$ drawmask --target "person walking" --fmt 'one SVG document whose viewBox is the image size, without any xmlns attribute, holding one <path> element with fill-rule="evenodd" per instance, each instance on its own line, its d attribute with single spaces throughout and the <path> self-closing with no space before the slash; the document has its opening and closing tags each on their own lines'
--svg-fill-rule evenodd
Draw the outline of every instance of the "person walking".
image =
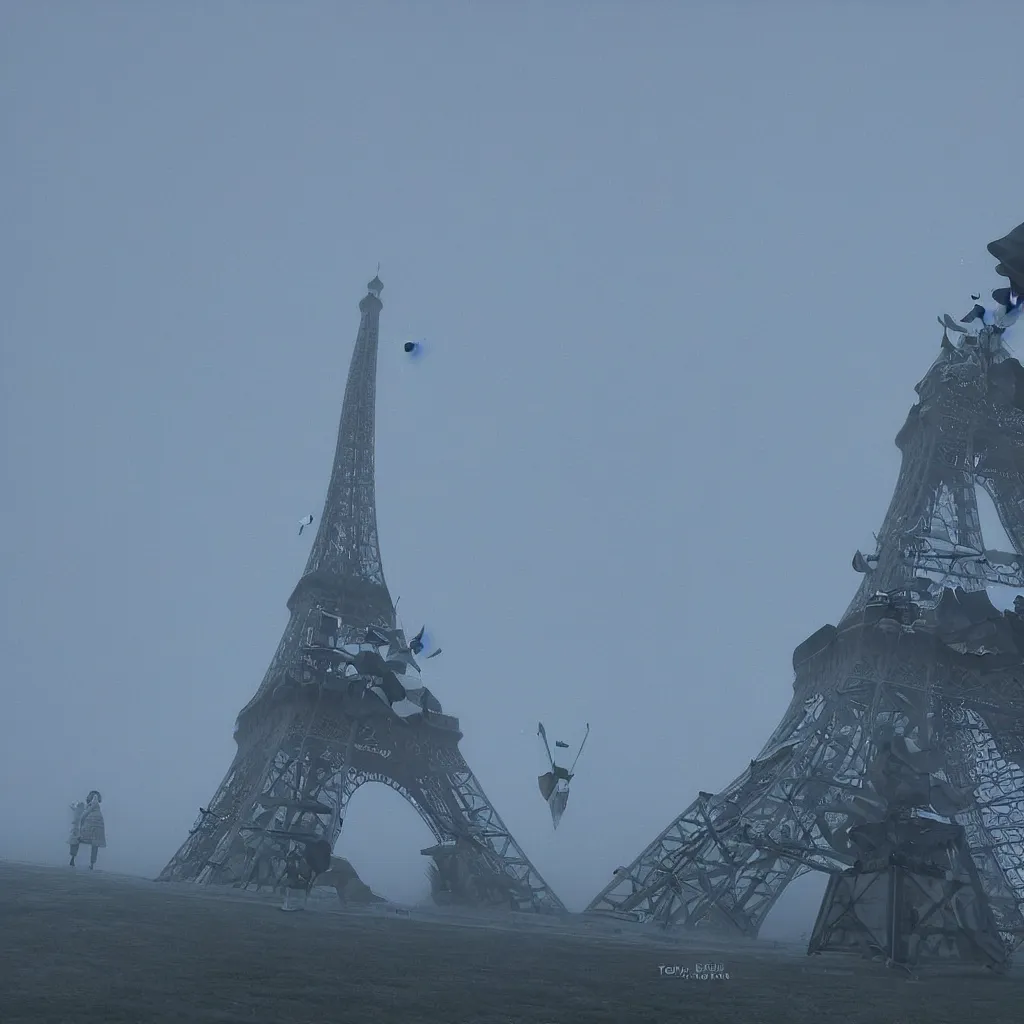
<svg viewBox="0 0 1024 1024">
<path fill-rule="evenodd" d="M 102 798 L 100 793 L 96 790 L 89 792 L 84 810 L 77 824 L 78 841 L 71 844 L 71 866 L 75 866 L 75 859 L 80 844 L 90 845 L 91 849 L 89 869 L 94 869 L 97 860 L 99 848 L 106 848 L 105 829 L 105 823 L 100 806 Z"/>
</svg>

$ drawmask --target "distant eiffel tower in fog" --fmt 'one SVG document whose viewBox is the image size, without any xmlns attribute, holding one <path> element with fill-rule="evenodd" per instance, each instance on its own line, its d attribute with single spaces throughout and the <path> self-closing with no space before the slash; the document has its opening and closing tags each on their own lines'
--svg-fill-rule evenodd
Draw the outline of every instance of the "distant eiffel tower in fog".
<svg viewBox="0 0 1024 1024">
<path fill-rule="evenodd" d="M 262 684 L 238 717 L 235 735 L 238 751 L 227 774 L 187 839 L 161 874 L 161 879 L 244 885 L 277 884 L 289 855 L 317 839 L 336 844 L 352 792 L 367 782 L 381 782 L 405 796 L 435 835 L 438 845 L 422 852 L 434 858 L 441 889 L 453 898 L 558 913 L 565 908 L 515 842 L 459 752 L 459 724 L 420 682 L 420 638 L 407 639 L 397 626 L 394 606 L 383 575 L 376 522 L 374 475 L 375 398 L 381 280 L 375 276 L 359 305 L 361 320 L 345 391 L 336 451 L 326 502 L 306 568 L 288 601 L 290 619 Z"/>
</svg>

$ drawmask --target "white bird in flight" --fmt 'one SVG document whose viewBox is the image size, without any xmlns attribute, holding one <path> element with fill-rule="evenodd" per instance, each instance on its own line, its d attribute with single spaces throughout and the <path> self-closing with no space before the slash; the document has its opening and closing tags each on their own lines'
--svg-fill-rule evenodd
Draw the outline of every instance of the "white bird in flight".
<svg viewBox="0 0 1024 1024">
<path fill-rule="evenodd" d="M 300 520 L 299 525 L 298 535 L 301 536 L 305 527 L 311 525 L 314 518 L 312 514 L 310 514 Z"/>
</svg>

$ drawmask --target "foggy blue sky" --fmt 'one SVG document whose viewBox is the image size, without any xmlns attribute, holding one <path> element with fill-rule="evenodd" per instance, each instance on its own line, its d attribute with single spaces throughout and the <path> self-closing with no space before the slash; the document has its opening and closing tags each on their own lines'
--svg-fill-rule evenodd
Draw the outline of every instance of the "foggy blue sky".
<svg viewBox="0 0 1024 1024">
<path fill-rule="evenodd" d="M 304 566 L 314 531 L 296 537 L 297 519 L 322 508 L 361 297 L 380 260 L 383 283 L 377 426 L 377 505 L 385 573 L 407 627 L 430 624 L 445 649 L 423 678 L 465 730 L 462 751 L 513 833 L 565 903 L 578 910 L 698 793 L 724 787 L 760 749 L 790 701 L 792 648 L 843 611 L 858 582 L 849 560 L 880 525 L 899 467 L 893 439 L 939 346 L 938 312 L 965 313 L 971 293 L 998 284 L 984 245 L 1022 221 L 1019 40 L 1024 9 L 1013 3 L 470 3 L 152 2 L 7 2 L 0 10 L 0 78 L 4 161 L 0 388 L 2 393 L 2 703 L 0 856 L 58 862 L 66 855 L 66 804 L 101 789 L 109 842 L 100 867 L 155 875 L 172 856 L 231 763 L 233 719 L 259 685 L 288 617 L 284 604 Z M 339 847 L 372 886 L 398 900 L 424 897 L 426 828 L 396 793 L 369 785 L 356 793 Z M 567 741 L 593 730 L 558 833 L 539 794 L 538 718 Z M 410 366 L 400 343 L 426 337 L 432 357 Z"/>
</svg>

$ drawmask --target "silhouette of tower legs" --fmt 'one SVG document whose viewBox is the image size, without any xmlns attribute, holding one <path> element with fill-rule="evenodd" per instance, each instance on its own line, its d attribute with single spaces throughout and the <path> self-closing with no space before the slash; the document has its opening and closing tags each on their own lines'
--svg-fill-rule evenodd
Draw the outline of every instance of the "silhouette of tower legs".
<svg viewBox="0 0 1024 1024">
<path fill-rule="evenodd" d="M 984 893 L 961 827 L 893 812 L 883 822 L 855 827 L 850 833 L 861 848 L 862 858 L 854 867 L 831 875 L 807 952 L 856 951 L 869 957 L 884 956 L 889 964 L 909 966 L 924 962 L 956 959 L 979 962 L 1001 973 L 1009 966 L 1009 956 Z"/>
<path fill-rule="evenodd" d="M 460 844 L 460 851 L 471 850 L 477 876 L 489 880 L 497 902 L 507 905 L 512 896 L 524 909 L 560 913 L 566 909 L 516 843 L 458 751 L 457 720 L 437 711 L 403 720 L 387 710 L 375 696 L 320 700 L 306 689 L 304 715 L 293 699 L 289 725 L 272 727 L 263 740 L 242 751 L 195 830 L 162 874 L 161 878 L 259 887 L 279 885 L 287 856 L 300 841 L 323 837 L 334 847 L 340 834 L 348 802 L 362 784 L 378 781 L 400 793 L 420 815 L 442 849 Z"/>
<path fill-rule="evenodd" d="M 716 926 L 754 937 L 786 885 L 808 870 L 837 871 L 854 866 L 858 854 L 849 842 L 849 829 L 872 817 L 872 808 L 864 802 L 864 782 L 880 749 L 883 729 L 913 738 L 928 728 L 947 753 L 945 774 L 949 782 L 978 794 L 1005 794 L 997 800 L 976 799 L 963 816 L 968 847 L 979 872 L 980 883 L 1006 942 L 1015 946 L 1024 936 L 1024 876 L 1012 850 L 1024 837 L 1024 804 L 1021 765 L 995 753 L 998 734 L 978 707 L 960 656 L 926 633 L 909 632 L 892 622 L 870 623 L 871 607 L 840 630 L 827 626 L 797 650 L 798 670 L 794 700 L 778 729 L 749 768 L 719 795 L 703 793 L 626 868 L 619 869 L 586 910 L 668 925 Z M 1012 667 L 990 677 L 985 697 L 1018 685 Z"/>
</svg>

